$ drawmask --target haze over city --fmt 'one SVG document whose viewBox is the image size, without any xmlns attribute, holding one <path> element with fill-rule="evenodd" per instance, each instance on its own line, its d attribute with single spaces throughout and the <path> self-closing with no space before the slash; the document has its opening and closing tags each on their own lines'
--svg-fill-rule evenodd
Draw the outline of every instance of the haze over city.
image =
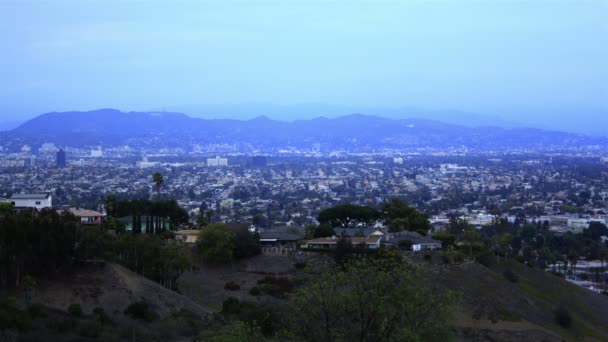
<svg viewBox="0 0 608 342">
<path fill-rule="evenodd" d="M 180 111 L 195 117 L 248 119 L 261 115 L 288 120 L 359 113 L 397 118 L 426 117 L 454 123 L 524 126 L 606 135 L 608 123 L 608 44 L 607 2 L 603 1 L 265 1 L 182 1 L 162 3 L 146 1 L 6 1 L 0 2 L 0 75 L 0 128 L 8 128 L 45 112 L 107 108 L 141 111 L 154 110 Z"/>
</svg>

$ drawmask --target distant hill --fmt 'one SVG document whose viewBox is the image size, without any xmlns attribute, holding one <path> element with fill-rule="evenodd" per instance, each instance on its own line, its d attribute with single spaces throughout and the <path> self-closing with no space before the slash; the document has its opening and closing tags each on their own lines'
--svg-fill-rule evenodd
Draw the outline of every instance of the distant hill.
<svg viewBox="0 0 608 342">
<path fill-rule="evenodd" d="M 314 143 L 321 143 L 327 147 L 351 150 L 371 150 L 379 148 L 417 148 L 432 147 L 436 148 L 461 147 L 476 149 L 491 149 L 601 145 L 608 146 L 608 138 L 591 137 L 584 135 L 528 128 L 468 127 L 424 119 L 391 119 L 374 116 L 355 114 L 333 118 L 319 118 L 289 122 L 273 120 L 263 116 L 248 120 L 212 119 L 192 118 L 182 113 L 164 112 L 123 112 L 113 109 L 100 109 L 86 112 L 56 112 L 43 114 L 26 122 L 8 133 L 8 136 L 31 143 L 53 142 L 64 145 L 77 146 L 101 144 L 161 147 L 184 147 L 189 149 L 192 144 L 219 143 L 249 143 L 257 147 L 272 148 L 289 146 L 300 147 L 309 147 Z"/>
</svg>

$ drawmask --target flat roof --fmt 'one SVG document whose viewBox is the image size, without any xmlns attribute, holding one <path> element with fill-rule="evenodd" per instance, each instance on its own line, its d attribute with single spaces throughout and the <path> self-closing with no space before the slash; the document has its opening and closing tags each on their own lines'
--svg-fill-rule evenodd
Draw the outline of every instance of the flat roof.
<svg viewBox="0 0 608 342">
<path fill-rule="evenodd" d="M 50 193 L 41 193 L 37 194 L 16 194 L 12 195 L 10 199 L 45 199 L 49 197 L 50 197 Z"/>
</svg>

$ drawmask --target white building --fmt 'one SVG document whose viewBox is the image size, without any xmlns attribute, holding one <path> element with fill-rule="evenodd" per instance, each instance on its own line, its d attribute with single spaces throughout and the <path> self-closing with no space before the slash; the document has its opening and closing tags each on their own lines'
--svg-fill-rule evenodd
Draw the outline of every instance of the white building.
<svg viewBox="0 0 608 342">
<path fill-rule="evenodd" d="M 398 165 L 402 165 L 403 163 L 403 158 L 401 157 L 394 157 L 393 159 L 393 163 Z"/>
<path fill-rule="evenodd" d="M 90 151 L 90 157 L 97 158 L 99 158 L 103 156 L 103 151 L 101 147 L 101 146 L 96 149 Z"/>
<path fill-rule="evenodd" d="M 207 166 L 210 167 L 228 166 L 228 159 L 224 158 L 219 158 L 221 157 L 217 156 L 214 158 L 208 158 L 207 161 Z"/>
<path fill-rule="evenodd" d="M 52 197 L 50 193 L 45 193 L 41 194 L 16 194 L 11 197 L 10 201 L 15 208 L 35 208 L 39 210 L 52 207 Z"/>
</svg>

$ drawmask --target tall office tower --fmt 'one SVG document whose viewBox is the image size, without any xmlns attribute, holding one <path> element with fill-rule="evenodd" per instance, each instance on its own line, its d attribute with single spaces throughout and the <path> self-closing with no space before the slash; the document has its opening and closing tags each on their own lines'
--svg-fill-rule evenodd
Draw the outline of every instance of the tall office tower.
<svg viewBox="0 0 608 342">
<path fill-rule="evenodd" d="M 62 150 L 64 149 L 60 149 L 57 153 L 56 156 L 56 160 L 57 168 L 62 168 L 66 167 L 66 156 L 64 151 Z"/>
</svg>

